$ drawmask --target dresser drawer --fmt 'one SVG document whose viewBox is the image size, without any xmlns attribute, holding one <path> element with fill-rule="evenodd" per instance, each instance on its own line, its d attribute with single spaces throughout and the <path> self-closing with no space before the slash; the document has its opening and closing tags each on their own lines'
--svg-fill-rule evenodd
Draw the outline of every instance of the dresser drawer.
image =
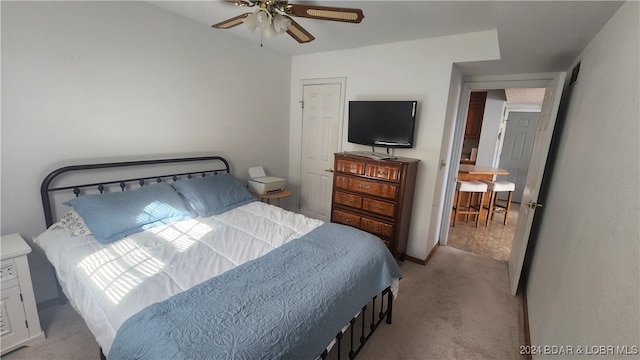
<svg viewBox="0 0 640 360">
<path fill-rule="evenodd" d="M 363 210 L 389 217 L 393 217 L 395 213 L 395 203 L 377 200 L 369 198 L 364 198 L 362 202 L 362 208 Z"/>
<path fill-rule="evenodd" d="M 352 178 L 350 177 L 345 176 L 341 175 L 335 175 L 335 182 L 334 184 L 335 188 L 346 190 L 350 190 L 350 189 L 352 185 Z"/>
<path fill-rule="evenodd" d="M 339 172 L 349 173 L 359 175 L 365 175 L 365 165 L 363 162 L 359 162 L 342 159 L 337 159 L 336 161 L 335 170 Z"/>
<path fill-rule="evenodd" d="M 362 197 L 354 194 L 347 193 L 340 191 L 334 191 L 334 203 L 356 208 L 361 208 L 363 203 Z"/>
<path fill-rule="evenodd" d="M 383 222 L 363 217 L 361 220 L 361 224 L 360 228 L 363 230 L 373 234 L 379 236 L 387 238 L 393 238 L 393 225 Z"/>
<path fill-rule="evenodd" d="M 376 164 L 367 164 L 365 170 L 365 176 L 386 180 L 397 182 L 401 181 L 400 180 L 401 169 L 399 166 Z"/>
<path fill-rule="evenodd" d="M 349 184 L 349 190 L 353 191 L 390 199 L 394 200 L 396 199 L 398 186 L 397 185 L 381 182 L 372 181 L 364 180 L 357 178 L 352 178 Z"/>
<path fill-rule="evenodd" d="M 343 211 L 337 210 L 333 210 L 332 217 L 331 221 L 333 222 L 351 226 L 358 228 L 360 228 L 361 222 L 361 218 L 359 215 Z"/>
</svg>

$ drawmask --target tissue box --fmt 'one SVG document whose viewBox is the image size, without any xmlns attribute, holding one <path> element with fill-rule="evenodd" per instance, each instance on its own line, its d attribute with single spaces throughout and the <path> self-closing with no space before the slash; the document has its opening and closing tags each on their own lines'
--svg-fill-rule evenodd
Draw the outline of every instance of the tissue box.
<svg viewBox="0 0 640 360">
<path fill-rule="evenodd" d="M 262 195 L 281 191 L 285 189 L 286 183 L 286 179 L 276 177 L 268 176 L 263 176 L 249 179 L 248 183 L 249 189 L 251 192 Z"/>
</svg>

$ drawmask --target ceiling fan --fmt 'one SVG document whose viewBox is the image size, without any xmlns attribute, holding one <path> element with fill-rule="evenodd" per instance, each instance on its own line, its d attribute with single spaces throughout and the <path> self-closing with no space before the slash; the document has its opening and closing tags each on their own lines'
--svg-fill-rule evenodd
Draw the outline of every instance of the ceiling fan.
<svg viewBox="0 0 640 360">
<path fill-rule="evenodd" d="M 308 43 L 316 38 L 291 18 L 290 16 L 353 23 L 360 23 L 364 17 L 362 9 L 311 5 L 291 4 L 286 0 L 226 0 L 226 2 L 242 7 L 257 7 L 257 11 L 245 13 L 213 25 L 212 27 L 220 29 L 228 29 L 243 23 L 252 31 L 260 27 L 262 35 L 268 38 L 272 36 L 286 32 L 300 43 Z"/>
</svg>

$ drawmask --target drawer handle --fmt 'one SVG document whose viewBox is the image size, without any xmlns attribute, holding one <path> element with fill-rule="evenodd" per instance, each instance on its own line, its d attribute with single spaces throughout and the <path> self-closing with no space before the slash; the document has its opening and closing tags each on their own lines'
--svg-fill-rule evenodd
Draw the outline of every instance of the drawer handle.
<svg viewBox="0 0 640 360">
<path fill-rule="evenodd" d="M 379 232 L 383 229 L 381 227 L 377 227 L 377 228 L 373 226 L 370 226 L 369 228 L 370 230 Z"/>
<path fill-rule="evenodd" d="M 343 197 L 343 202 L 352 203 L 355 201 L 352 199 L 346 198 L 348 197 Z"/>
<path fill-rule="evenodd" d="M 383 210 L 386 209 L 382 206 L 378 206 L 373 208 L 375 208 L 375 209 L 379 210 Z"/>
<path fill-rule="evenodd" d="M 378 171 L 377 174 L 379 175 L 388 176 L 388 172 Z"/>
<path fill-rule="evenodd" d="M 363 186 L 365 185 L 359 184 L 358 187 L 361 188 L 367 189 L 367 190 L 371 188 L 369 185 Z"/>
<path fill-rule="evenodd" d="M 347 218 L 346 217 L 345 222 L 352 222 L 352 219 L 351 218 Z"/>
</svg>

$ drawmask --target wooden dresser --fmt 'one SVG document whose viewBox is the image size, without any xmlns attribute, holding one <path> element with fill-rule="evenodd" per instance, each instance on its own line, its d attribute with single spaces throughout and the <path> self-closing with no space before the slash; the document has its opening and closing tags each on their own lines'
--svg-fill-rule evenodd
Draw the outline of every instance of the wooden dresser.
<svg viewBox="0 0 640 360">
<path fill-rule="evenodd" d="M 419 159 L 401 158 L 390 160 L 376 160 L 365 157 L 336 153 L 335 156 L 331 221 L 356 227 L 380 237 L 390 250 L 395 258 L 403 259 L 406 252 L 418 163 Z"/>
</svg>

